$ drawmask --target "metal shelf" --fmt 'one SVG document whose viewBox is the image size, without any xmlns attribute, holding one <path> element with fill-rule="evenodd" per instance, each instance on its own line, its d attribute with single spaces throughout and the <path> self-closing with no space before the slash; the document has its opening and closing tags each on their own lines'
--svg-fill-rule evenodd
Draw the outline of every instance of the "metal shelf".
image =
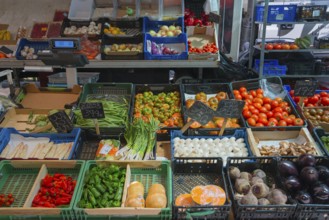
<svg viewBox="0 0 329 220">
<path fill-rule="evenodd" d="M 267 22 L 267 25 L 278 24 L 278 25 L 285 24 L 314 24 L 312 25 L 317 24 L 329 24 L 329 21 L 296 21 L 294 22 Z M 265 22 L 263 21 L 255 21 L 255 24 L 262 24 Z"/>
<path fill-rule="evenodd" d="M 276 52 L 276 53 L 281 52 L 298 53 L 305 52 L 324 53 L 329 53 L 329 49 L 321 49 L 312 48 L 308 49 L 303 49 L 287 50 L 281 50 L 277 49 L 269 50 L 264 50 L 265 53 L 269 53 Z M 254 48 L 261 51 L 262 49 L 259 47 L 261 46 L 255 45 Z"/>
</svg>

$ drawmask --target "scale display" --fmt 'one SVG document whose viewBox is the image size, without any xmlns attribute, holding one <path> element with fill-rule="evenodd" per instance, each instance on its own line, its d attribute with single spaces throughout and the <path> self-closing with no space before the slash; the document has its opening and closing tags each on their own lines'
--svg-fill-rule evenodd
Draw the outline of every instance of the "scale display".
<svg viewBox="0 0 329 220">
<path fill-rule="evenodd" d="M 74 48 L 74 42 L 72 41 L 55 41 L 54 44 L 55 48 Z"/>
<path fill-rule="evenodd" d="M 80 43 L 79 39 L 51 39 L 50 41 L 51 49 L 54 50 L 79 50 L 80 48 Z"/>
</svg>

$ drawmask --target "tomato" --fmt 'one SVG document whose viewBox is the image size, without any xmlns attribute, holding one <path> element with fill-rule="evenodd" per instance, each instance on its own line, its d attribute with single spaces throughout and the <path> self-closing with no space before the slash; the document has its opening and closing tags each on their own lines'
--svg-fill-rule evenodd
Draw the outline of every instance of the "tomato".
<svg viewBox="0 0 329 220">
<path fill-rule="evenodd" d="M 265 45 L 265 49 L 268 50 L 272 50 L 273 49 L 273 45 L 270 43 L 266 44 Z"/>
<path fill-rule="evenodd" d="M 278 124 L 278 120 L 274 118 L 269 118 L 268 120 L 269 122 L 273 122 L 277 125 Z"/>
<path fill-rule="evenodd" d="M 236 95 L 240 94 L 239 90 L 233 90 L 233 94 Z"/>
<path fill-rule="evenodd" d="M 281 44 L 275 44 L 273 47 L 273 49 L 279 50 L 283 48 L 282 47 Z"/>
<path fill-rule="evenodd" d="M 323 91 L 321 93 L 320 91 L 320 96 L 323 97 L 328 97 L 329 95 L 327 92 Z"/>
<path fill-rule="evenodd" d="M 301 118 L 295 118 L 293 122 L 294 125 L 297 126 L 301 126 L 305 123 L 304 122 Z"/>
<path fill-rule="evenodd" d="M 265 113 L 269 110 L 263 106 L 264 107 L 262 107 L 258 110 L 263 113 Z"/>
<path fill-rule="evenodd" d="M 282 47 L 283 50 L 290 50 L 290 48 L 289 44 L 283 44 Z"/>
<path fill-rule="evenodd" d="M 288 116 L 290 115 L 286 112 L 282 112 L 282 115 L 283 119 L 290 117 Z"/>
<path fill-rule="evenodd" d="M 277 98 L 273 99 L 279 103 L 280 103 L 284 100 L 283 99 L 279 97 L 275 97 Z"/>
<path fill-rule="evenodd" d="M 259 127 L 264 127 L 264 124 L 260 123 L 256 123 L 256 125 L 254 126 Z"/>
<path fill-rule="evenodd" d="M 247 119 L 251 117 L 252 113 L 248 110 L 247 111 L 243 111 L 243 113 L 242 113 L 244 118 Z"/>
<path fill-rule="evenodd" d="M 253 103 L 261 103 L 259 104 L 263 105 L 263 100 L 260 98 L 254 98 L 253 101 Z"/>
<path fill-rule="evenodd" d="M 245 92 L 248 90 L 244 87 L 240 87 L 239 90 L 240 93 Z"/>
<path fill-rule="evenodd" d="M 267 110 L 268 111 L 272 110 L 271 109 L 271 105 L 269 104 L 264 104 L 263 108 L 264 106 Z"/>
<path fill-rule="evenodd" d="M 320 99 L 316 96 L 312 96 L 314 97 L 309 98 L 309 103 L 314 104 L 316 104 L 319 100 Z"/>
<path fill-rule="evenodd" d="M 252 114 L 251 118 L 255 119 L 256 122 L 257 120 L 258 122 L 259 116 L 255 114 Z"/>
<path fill-rule="evenodd" d="M 250 99 L 246 99 L 245 102 L 246 105 L 251 105 L 252 104 L 252 100 Z"/>
<path fill-rule="evenodd" d="M 247 123 L 251 126 L 255 126 L 256 124 L 256 120 L 253 118 L 248 118 Z"/>
<path fill-rule="evenodd" d="M 271 99 L 267 97 L 264 97 L 263 100 L 263 104 L 270 104 L 271 103 Z"/>
<path fill-rule="evenodd" d="M 273 121 L 269 121 L 268 124 L 268 126 L 273 127 L 277 126 L 275 125 L 277 124 Z"/>
<path fill-rule="evenodd" d="M 291 97 L 294 97 L 294 90 L 290 90 L 289 93 Z"/>
<path fill-rule="evenodd" d="M 291 107 L 287 106 L 283 108 L 283 110 L 290 114 L 291 112 Z"/>
<path fill-rule="evenodd" d="M 304 102 L 304 105 L 307 105 L 309 101 L 308 97 L 307 99 L 306 97 L 303 102 Z"/>
<path fill-rule="evenodd" d="M 272 100 L 271 103 L 272 110 L 273 109 L 279 106 L 279 105 L 278 101 L 274 100 Z"/>
<path fill-rule="evenodd" d="M 261 107 L 262 109 L 262 105 L 259 103 L 253 103 L 253 105 L 254 105 L 256 109 L 260 110 Z"/>
<path fill-rule="evenodd" d="M 259 118 L 259 121 L 258 119 L 257 123 L 261 123 L 266 126 L 267 126 L 268 122 L 269 121 L 265 118 Z"/>
<path fill-rule="evenodd" d="M 285 120 L 280 120 L 278 124 L 278 126 L 287 126 L 287 124 Z"/>
<path fill-rule="evenodd" d="M 256 91 L 257 94 L 263 94 L 263 90 L 260 88 L 259 87 Z"/>
<path fill-rule="evenodd" d="M 309 103 L 305 106 L 308 107 L 314 107 L 316 105 Z"/>
<path fill-rule="evenodd" d="M 293 119 L 289 117 L 288 117 L 284 119 L 286 121 L 287 125 L 291 125 L 293 123 Z"/>
<path fill-rule="evenodd" d="M 249 107 L 249 110 L 257 109 L 252 105 L 247 106 Z"/>
<path fill-rule="evenodd" d="M 253 95 L 251 96 L 256 97 L 257 94 L 255 90 L 251 90 L 249 91 L 250 95 Z"/>
<path fill-rule="evenodd" d="M 255 108 L 256 109 L 253 109 L 251 110 L 252 114 L 257 114 L 258 115 L 259 114 L 259 110 Z"/>
<path fill-rule="evenodd" d="M 281 107 L 277 107 L 273 109 L 274 114 L 275 113 L 278 112 L 282 113 L 283 111 Z"/>
<path fill-rule="evenodd" d="M 243 107 L 243 111 L 248 110 L 249 110 L 248 104 L 246 103 L 247 104 Z"/>
<path fill-rule="evenodd" d="M 298 96 L 294 97 L 293 99 L 295 103 L 299 103 L 300 101 L 300 97 Z"/>
<path fill-rule="evenodd" d="M 290 46 L 290 50 L 300 49 L 299 48 L 296 44 L 295 44 L 291 44 Z"/>
<path fill-rule="evenodd" d="M 255 97 L 263 99 L 264 95 L 263 97 L 263 94 L 257 94 L 257 96 Z"/>
<path fill-rule="evenodd" d="M 275 114 L 274 112 L 274 116 L 273 114 L 274 118 L 276 118 L 279 122 L 282 118 L 283 119 L 282 113 L 278 112 L 276 112 Z"/>
<path fill-rule="evenodd" d="M 323 97 L 321 100 L 321 105 L 326 106 L 328 106 L 329 104 L 329 97 Z"/>
<path fill-rule="evenodd" d="M 267 120 L 267 115 L 264 113 L 259 113 L 258 117 L 259 115 L 259 118 L 266 118 Z"/>
<path fill-rule="evenodd" d="M 246 96 L 245 99 L 250 100 L 252 100 L 254 97 L 253 96 L 249 94 L 249 95 Z"/>
<path fill-rule="evenodd" d="M 290 117 L 288 118 L 292 118 L 293 120 L 297 117 L 296 116 L 292 114 L 288 116 Z"/>
<path fill-rule="evenodd" d="M 236 94 L 235 97 L 236 100 L 242 100 L 242 96 L 240 94 Z"/>
<path fill-rule="evenodd" d="M 273 117 L 274 113 L 271 111 L 269 111 L 266 113 L 267 117 L 268 118 L 269 118 Z"/>
<path fill-rule="evenodd" d="M 241 95 L 243 98 L 247 98 L 246 97 L 248 94 L 248 92 L 246 91 L 242 92 L 241 91 Z"/>
</svg>

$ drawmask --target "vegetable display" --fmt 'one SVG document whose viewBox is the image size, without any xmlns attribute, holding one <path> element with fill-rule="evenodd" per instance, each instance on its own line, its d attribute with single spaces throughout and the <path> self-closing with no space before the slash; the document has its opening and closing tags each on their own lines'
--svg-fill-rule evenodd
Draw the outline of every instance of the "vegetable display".
<svg viewBox="0 0 329 220">
<path fill-rule="evenodd" d="M 321 140 L 323 143 L 323 144 L 328 151 L 329 151 L 329 136 L 323 136 L 322 135 Z"/>
<path fill-rule="evenodd" d="M 103 95 L 92 95 L 88 97 L 86 102 L 100 102 L 102 103 L 105 115 L 105 118 L 101 119 L 98 119 L 99 127 L 120 127 L 125 125 L 128 119 L 128 115 L 129 103 L 122 97 L 118 97 L 118 100 L 112 101 L 110 100 L 109 96 Z M 82 116 L 81 110 L 78 109 L 73 111 L 76 119 L 75 121 L 75 125 L 83 127 L 95 127 L 94 123 L 92 119 L 84 119 Z"/>
<path fill-rule="evenodd" d="M 64 34 L 69 36 L 70 35 L 85 35 L 83 34 L 93 35 L 100 34 L 101 28 L 101 23 L 97 24 L 93 21 L 87 26 L 78 27 L 74 25 L 73 25 L 69 27 L 66 27 L 64 31 Z"/>
<path fill-rule="evenodd" d="M 273 178 L 267 175 L 263 170 L 259 169 L 254 170 L 250 173 L 241 171 L 239 168 L 231 166 L 228 170 L 231 180 L 235 190 L 234 199 L 238 201 L 241 205 L 282 205 L 286 204 L 288 199 L 286 193 L 281 189 L 277 188 L 273 182 Z"/>
<path fill-rule="evenodd" d="M 252 127 L 261 127 L 266 126 L 273 127 L 278 126 L 282 127 L 291 126 L 303 126 L 304 122 L 301 118 L 297 118 L 292 112 L 292 108 L 287 101 L 285 101 L 281 98 L 270 99 L 269 97 L 265 97 L 262 89 L 253 90 L 247 91 L 246 87 L 240 87 L 239 90 L 233 90 L 234 96 L 236 100 L 245 100 L 245 106 L 242 113 L 244 118 L 246 119 L 248 125 Z"/>
<path fill-rule="evenodd" d="M 0 207 L 9 207 L 14 203 L 15 199 L 13 195 L 13 194 L 10 193 L 6 195 L 4 194 L 0 194 Z"/>
<path fill-rule="evenodd" d="M 130 207 L 143 208 L 145 207 L 144 190 L 144 185 L 136 180 L 129 185 L 127 192 L 127 196 L 125 204 L 125 207 Z"/>
<path fill-rule="evenodd" d="M 48 174 L 42 179 L 40 188 L 37 195 L 34 198 L 32 202 L 32 207 L 41 207 L 54 208 L 58 206 L 69 205 L 71 201 L 74 191 L 76 184 L 76 180 L 73 180 L 72 177 L 63 174 L 57 173 L 53 175 Z"/>
<path fill-rule="evenodd" d="M 268 50 L 295 50 L 299 49 L 299 46 L 295 43 L 266 43 L 265 45 L 265 49 Z"/>
<path fill-rule="evenodd" d="M 101 208 L 116 207 L 120 207 L 122 198 L 125 180 L 126 174 L 126 169 L 113 164 L 107 167 L 100 165 L 98 165 L 91 168 L 87 173 L 84 180 L 84 184 L 81 199 L 79 202 L 79 208 Z"/>
<path fill-rule="evenodd" d="M 305 144 L 300 144 L 295 142 L 291 142 L 283 141 L 279 143 L 279 147 L 273 146 L 269 146 L 265 145 L 261 146 L 260 150 L 259 150 L 261 155 L 264 156 L 299 156 L 306 153 L 314 155 L 318 155 L 317 154 L 315 147 L 312 143 L 308 142 L 303 143 Z"/>
<path fill-rule="evenodd" d="M 155 30 L 150 30 L 149 33 L 151 36 L 156 37 L 172 37 L 180 35 L 182 33 L 181 26 L 170 25 L 169 27 L 166 25 L 162 25 L 158 31 L 157 33 Z"/>
<path fill-rule="evenodd" d="M 311 107 L 309 108 L 303 108 L 303 113 L 306 119 L 308 119 L 313 125 L 314 126 L 320 126 L 319 123 L 329 123 L 329 110 L 319 108 L 317 109 L 312 109 Z"/>
<path fill-rule="evenodd" d="M 204 12 L 201 13 L 201 19 L 196 17 L 194 12 L 190 9 L 189 8 L 185 8 L 184 15 L 184 22 L 185 26 L 211 26 L 212 24 L 213 23 L 209 21 L 209 15 L 208 15 Z"/>
<path fill-rule="evenodd" d="M 290 161 L 280 161 L 278 165 L 278 170 L 280 174 L 283 178 L 282 182 L 293 198 L 297 200 L 301 204 L 327 204 L 329 201 L 329 171 L 328 167 L 322 164 L 317 164 L 316 160 L 313 155 L 308 154 L 304 154 L 299 156 L 296 162 Z"/>
<path fill-rule="evenodd" d="M 141 44 L 120 44 L 106 45 L 104 48 L 103 52 L 108 55 L 110 55 L 112 51 L 113 52 L 142 52 L 143 48 L 143 43 L 139 43 Z"/>
<path fill-rule="evenodd" d="M 145 121 L 147 121 L 153 116 L 155 120 L 161 121 L 160 127 L 183 127 L 183 120 L 181 114 L 180 101 L 181 103 L 180 95 L 178 91 L 166 93 L 162 92 L 156 95 L 151 91 L 147 91 L 142 93 L 138 93 L 135 95 L 134 118 L 141 118 Z"/>
<path fill-rule="evenodd" d="M 306 98 L 303 100 L 304 106 L 308 107 L 321 106 L 329 106 L 329 94 L 325 91 L 323 91 L 317 94 L 314 94 L 314 96 Z M 290 96 L 291 96 L 293 101 L 297 104 L 299 104 L 301 98 L 299 96 L 295 96 L 294 94 L 294 90 L 290 90 L 292 91 L 289 91 Z"/>
<path fill-rule="evenodd" d="M 120 141 L 119 140 L 111 139 L 100 140 L 98 148 L 96 152 L 96 160 L 113 160 L 117 159 L 116 154 L 119 149 L 120 145 Z"/>
<path fill-rule="evenodd" d="M 156 55 L 178 55 L 179 53 L 178 51 L 170 48 L 166 46 L 164 45 L 166 44 L 158 44 L 152 41 L 151 44 L 151 54 Z"/>
<path fill-rule="evenodd" d="M 204 45 L 200 48 L 194 47 L 192 46 L 192 42 L 190 41 L 188 41 L 188 52 L 191 53 L 211 53 L 215 54 L 218 53 L 218 49 L 215 43 L 208 43 L 205 45 Z"/>
</svg>

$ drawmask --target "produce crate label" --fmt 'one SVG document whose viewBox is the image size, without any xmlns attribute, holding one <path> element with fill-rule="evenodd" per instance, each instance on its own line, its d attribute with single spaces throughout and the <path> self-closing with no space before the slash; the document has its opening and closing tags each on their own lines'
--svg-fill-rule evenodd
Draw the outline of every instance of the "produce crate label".
<svg viewBox="0 0 329 220">
<path fill-rule="evenodd" d="M 219 117 L 228 118 L 239 118 L 241 115 L 242 110 L 245 104 L 245 102 L 244 101 L 230 100 L 221 100 L 218 105 L 217 110 L 215 113 L 215 116 Z"/>
<path fill-rule="evenodd" d="M 89 103 L 85 102 L 87 103 L 81 103 L 80 106 L 81 112 L 84 119 L 96 119 L 105 118 L 105 116 L 103 106 L 101 102 L 97 102 Z"/>
<path fill-rule="evenodd" d="M 294 91 L 295 96 L 307 97 L 311 97 L 314 96 L 315 92 L 318 87 L 318 82 L 316 81 L 305 80 L 300 80 L 296 82 Z"/>
<path fill-rule="evenodd" d="M 64 111 L 60 111 L 58 112 L 48 116 L 49 119 L 52 124 L 59 134 L 60 133 L 68 133 L 72 131 L 74 127 L 71 121 L 67 115 Z"/>
<path fill-rule="evenodd" d="M 186 112 L 185 114 L 189 117 L 198 122 L 202 125 L 204 125 L 211 121 L 214 115 L 214 111 L 211 108 L 199 101 L 196 101 Z"/>
</svg>

